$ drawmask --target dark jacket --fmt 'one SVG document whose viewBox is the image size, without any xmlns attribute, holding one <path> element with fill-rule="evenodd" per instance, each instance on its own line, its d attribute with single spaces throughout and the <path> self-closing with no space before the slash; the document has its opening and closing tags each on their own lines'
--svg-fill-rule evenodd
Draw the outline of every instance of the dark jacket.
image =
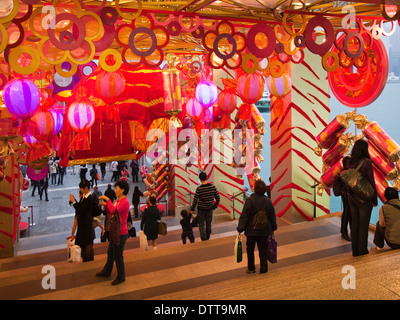
<svg viewBox="0 0 400 320">
<path fill-rule="evenodd" d="M 73 205 L 76 211 L 76 215 L 75 216 L 78 222 L 77 227 L 77 231 L 76 235 L 75 244 L 83 247 L 89 244 L 93 244 L 93 237 L 94 239 L 92 224 L 93 200 L 93 195 L 91 194 L 86 198 L 82 198 L 81 201 L 77 202 Z"/>
<path fill-rule="evenodd" d="M 350 164 L 349 169 L 352 169 L 357 167 L 360 162 L 364 160 L 363 164 L 362 165 L 359 170 L 366 179 L 368 180 L 375 191 L 375 195 L 372 201 L 373 206 L 378 204 L 377 195 L 377 191 L 374 176 L 374 171 L 373 167 L 372 162 L 370 159 L 366 158 L 365 159 L 361 159 L 358 163 L 354 164 Z M 360 200 L 350 191 L 349 192 L 352 196 L 358 200 Z"/>
<path fill-rule="evenodd" d="M 142 218 L 141 225 L 141 230 L 143 230 L 146 235 L 148 240 L 153 240 L 158 238 L 158 221 L 156 220 L 161 220 L 161 218 L 159 210 L 156 206 L 148 206 L 144 211 Z"/>
<path fill-rule="evenodd" d="M 253 193 L 250 197 L 246 199 L 239 221 L 237 229 L 238 232 L 243 232 L 244 230 L 246 236 L 267 236 L 272 235 L 273 231 L 277 229 L 275 211 L 271 200 L 267 196 L 263 195 L 258 195 Z M 266 228 L 261 230 L 254 230 L 252 227 L 252 221 L 254 216 L 258 211 L 262 209 L 267 200 L 267 204 L 265 210 L 267 213 L 268 223 Z"/>
</svg>

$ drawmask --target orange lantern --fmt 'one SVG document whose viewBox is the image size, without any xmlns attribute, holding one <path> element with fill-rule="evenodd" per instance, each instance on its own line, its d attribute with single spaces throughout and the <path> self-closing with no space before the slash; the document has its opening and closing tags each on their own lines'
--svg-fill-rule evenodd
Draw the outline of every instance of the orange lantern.
<svg viewBox="0 0 400 320">
<path fill-rule="evenodd" d="M 245 73 L 240 76 L 237 82 L 237 92 L 239 96 L 245 103 L 249 104 L 253 104 L 260 100 L 263 94 L 264 90 L 265 81 L 263 77 L 258 71 L 254 73 L 250 74 Z"/>
</svg>

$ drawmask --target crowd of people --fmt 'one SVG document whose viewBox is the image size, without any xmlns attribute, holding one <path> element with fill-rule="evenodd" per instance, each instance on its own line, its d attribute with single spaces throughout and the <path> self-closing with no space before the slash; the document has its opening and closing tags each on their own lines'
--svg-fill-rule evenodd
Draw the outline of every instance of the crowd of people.
<svg viewBox="0 0 400 320">
<path fill-rule="evenodd" d="M 130 211 L 130 203 L 127 197 L 129 190 L 127 164 L 112 162 L 110 168 L 112 175 L 111 181 L 115 181 L 114 190 L 110 184 L 103 194 L 98 190 L 96 180 L 100 179 L 95 164 L 90 171 L 90 180 L 86 179 L 87 168 L 83 165 L 80 170 L 79 200 L 70 194 L 70 203 L 74 206 L 76 213 L 72 230 L 72 236 L 76 237 L 75 243 L 81 247 L 82 257 L 84 262 L 93 260 L 94 253 L 93 248 L 94 228 L 99 227 L 103 238 L 108 229 L 110 215 L 117 214 L 120 222 L 119 244 L 110 242 L 107 254 L 107 260 L 102 270 L 95 275 L 102 277 L 110 277 L 114 261 L 119 275 L 111 284 L 115 285 L 125 281 L 125 271 L 123 253 L 125 244 L 129 236 L 129 226 L 132 227 L 132 218 L 140 218 L 139 204 L 142 197 L 146 197 L 146 207 L 141 218 L 140 228 L 152 243 L 153 249 L 157 249 L 158 229 L 158 222 L 161 218 L 156 199 L 152 193 L 146 195 L 146 190 L 141 191 L 136 185 L 132 197 L 133 212 Z M 353 257 L 368 254 L 368 232 L 372 208 L 378 204 L 373 167 L 368 151 L 368 142 L 361 139 L 356 141 L 350 155 L 343 159 L 344 170 L 357 168 L 373 188 L 374 196 L 368 200 L 361 199 L 341 181 L 340 175 L 335 178 L 334 195 L 342 197 L 343 205 L 342 222 L 339 234 L 346 240 L 351 241 L 351 248 Z M 258 248 L 260 263 L 260 273 L 268 272 L 267 252 L 268 248 L 268 239 L 277 229 L 275 210 L 268 193 L 268 187 L 261 179 L 254 183 L 253 194 L 245 200 L 237 228 L 239 234 L 244 232 L 246 236 L 247 266 L 247 273 L 255 273 L 255 259 L 254 254 L 256 243 Z M 210 240 L 213 211 L 218 207 L 220 200 L 219 192 L 215 186 L 207 181 L 207 174 L 202 171 L 199 175 L 200 184 L 196 190 L 189 210 L 182 210 L 180 223 L 182 228 L 181 238 L 184 245 L 187 239 L 192 243 L 196 241 L 192 229 L 198 226 L 201 241 Z M 378 222 L 376 226 L 373 251 L 380 251 L 386 243 L 392 249 L 400 249 L 400 203 L 398 190 L 389 186 L 385 192 L 386 201 L 380 209 Z M 260 211 L 266 214 L 266 224 L 261 228 L 256 228 L 253 221 Z M 139 166 L 131 164 L 133 181 L 138 180 Z M 102 181 L 105 174 L 100 163 Z"/>
</svg>

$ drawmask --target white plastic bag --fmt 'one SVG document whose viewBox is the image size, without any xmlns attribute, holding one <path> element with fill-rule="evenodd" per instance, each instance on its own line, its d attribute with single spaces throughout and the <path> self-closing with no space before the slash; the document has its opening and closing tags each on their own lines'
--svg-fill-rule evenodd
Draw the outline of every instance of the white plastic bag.
<svg viewBox="0 0 400 320">
<path fill-rule="evenodd" d="M 148 246 L 147 237 L 145 233 L 141 230 L 139 231 L 140 245 L 140 249 L 146 251 L 148 250 Z"/>
<path fill-rule="evenodd" d="M 80 262 L 81 260 L 81 248 L 77 245 L 75 245 L 75 239 L 74 239 L 70 237 L 68 238 L 67 239 L 67 261 L 70 262 Z"/>
</svg>

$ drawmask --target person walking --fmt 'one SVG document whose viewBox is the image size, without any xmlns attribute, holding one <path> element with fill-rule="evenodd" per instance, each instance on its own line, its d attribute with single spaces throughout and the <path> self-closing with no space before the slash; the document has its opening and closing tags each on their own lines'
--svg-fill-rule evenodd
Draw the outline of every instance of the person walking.
<svg viewBox="0 0 400 320">
<path fill-rule="evenodd" d="M 351 160 L 349 165 L 349 169 L 354 169 L 362 162 L 363 162 L 359 170 L 363 176 L 367 179 L 375 191 L 374 197 L 369 201 L 361 199 L 354 194 L 350 189 L 348 193 L 348 198 L 351 215 L 351 233 L 352 253 L 354 257 L 370 253 L 369 252 L 367 247 L 368 243 L 368 233 L 371 214 L 373 206 L 377 206 L 377 195 L 373 167 L 368 150 L 368 141 L 359 138 L 354 144 L 351 154 Z"/>
<path fill-rule="evenodd" d="M 190 213 L 193 214 L 197 204 L 198 209 L 198 213 L 197 215 L 201 240 L 204 241 L 209 239 L 211 234 L 211 224 L 213 215 L 213 211 L 218 207 L 220 201 L 220 197 L 218 192 L 215 186 L 207 182 L 207 175 L 204 171 L 199 174 L 201 185 L 196 189 L 193 201 L 190 209 Z M 214 204 L 214 199 L 216 200 Z"/>
<path fill-rule="evenodd" d="M 49 183 L 47 175 L 46 178 L 42 179 L 40 182 L 40 193 L 39 191 L 40 200 L 42 200 L 43 193 L 45 193 L 45 200 L 48 201 L 49 201 L 48 196 L 48 191 L 47 193 Z"/>
<path fill-rule="evenodd" d="M 348 194 L 347 188 L 340 178 L 340 175 L 336 175 L 333 186 L 333 191 L 335 196 L 341 196 L 342 203 L 343 207 L 341 218 L 341 227 L 340 229 L 341 237 L 348 241 L 351 241 L 348 231 L 348 224 L 351 229 L 351 214 L 348 199 Z M 349 156 L 345 156 L 342 161 L 343 166 L 343 170 L 348 170 L 351 158 Z"/>
<path fill-rule="evenodd" d="M 70 203 L 72 204 L 76 211 L 73 228 L 72 227 L 71 237 L 75 239 L 75 244 L 81 247 L 81 254 L 83 262 L 86 262 L 94 260 L 93 240 L 94 238 L 92 223 L 93 218 L 93 197 L 90 191 L 90 182 L 84 178 L 79 184 L 79 197 L 80 199 L 78 203 L 72 194 L 70 194 Z M 75 235 L 75 230 L 77 226 L 76 238 Z"/>
<path fill-rule="evenodd" d="M 111 182 L 113 181 L 117 182 L 118 180 L 118 162 L 116 161 L 112 161 L 111 166 L 112 175 Z"/>
<path fill-rule="evenodd" d="M 139 210 L 140 198 L 143 197 L 143 193 L 140 191 L 138 186 L 135 186 L 134 191 L 132 197 L 132 201 L 134 212 L 134 218 L 139 218 Z"/>
<path fill-rule="evenodd" d="M 106 164 L 107 163 L 104 162 L 100 163 L 101 175 L 101 179 L 103 182 L 106 172 Z"/>
<path fill-rule="evenodd" d="M 98 172 L 97 171 L 95 163 L 94 165 L 93 163 L 92 168 L 90 171 L 91 182 L 91 186 L 92 186 L 96 185 L 97 187 L 97 176 Z"/>
<path fill-rule="evenodd" d="M 79 173 L 80 175 L 80 179 L 81 181 L 86 180 L 86 174 L 88 169 L 87 169 L 86 165 L 82 165 L 81 164 Z"/>
<path fill-rule="evenodd" d="M 136 160 L 132 160 L 130 165 L 131 169 L 132 177 L 133 182 L 138 182 L 139 166 Z"/>
<path fill-rule="evenodd" d="M 383 248 L 385 241 L 390 248 L 395 249 L 400 249 L 400 205 L 399 194 L 398 190 L 392 187 L 387 187 L 385 190 L 385 194 L 386 202 L 381 207 L 379 211 L 379 219 L 377 223 L 373 242 L 377 246 L 372 248 L 372 250 L 379 250 Z"/>
<path fill-rule="evenodd" d="M 266 184 L 261 180 L 256 180 L 254 186 L 254 193 L 246 199 L 238 224 L 237 230 L 240 234 L 244 231 L 247 239 L 246 244 L 248 263 L 248 268 L 246 273 L 255 273 L 255 260 L 254 253 L 255 245 L 256 243 L 259 252 L 260 264 L 260 273 L 266 273 L 268 270 L 267 254 L 268 246 L 268 236 L 271 236 L 277 228 L 275 210 L 271 200 L 265 195 L 267 188 Z M 253 229 L 253 219 L 256 213 L 263 209 L 266 213 L 267 217 L 267 226 L 263 229 Z"/>
<path fill-rule="evenodd" d="M 182 229 L 181 237 L 183 245 L 184 244 L 186 244 L 186 236 L 192 244 L 196 241 L 195 240 L 192 227 L 193 228 L 191 219 L 193 218 L 193 214 L 188 214 L 187 210 L 183 210 L 182 209 L 181 214 L 182 220 L 181 218 L 180 222 Z"/>
<path fill-rule="evenodd" d="M 158 238 L 158 220 L 161 220 L 161 216 L 159 210 L 156 205 L 156 199 L 154 196 L 150 196 L 148 200 L 148 205 L 144 211 L 141 222 L 141 230 L 143 230 L 146 235 L 148 241 L 152 240 L 153 251 L 157 249 L 157 245 L 156 241 Z"/>
<path fill-rule="evenodd" d="M 102 201 L 98 204 L 107 206 L 107 214 L 110 215 L 117 211 L 119 218 L 121 227 L 120 232 L 119 245 L 109 242 L 107 253 L 107 260 L 102 270 L 96 274 L 96 276 L 105 277 L 110 277 L 115 262 L 117 270 L 117 278 L 110 284 L 117 285 L 125 281 L 126 276 L 125 273 L 125 267 L 123 253 L 125 244 L 128 238 L 127 220 L 128 218 L 130 205 L 128 200 L 126 197 L 129 191 L 129 184 L 125 181 L 120 181 L 115 184 L 115 192 L 117 199 L 112 203 L 110 199 L 105 195 L 102 195 L 98 198 Z"/>
</svg>

